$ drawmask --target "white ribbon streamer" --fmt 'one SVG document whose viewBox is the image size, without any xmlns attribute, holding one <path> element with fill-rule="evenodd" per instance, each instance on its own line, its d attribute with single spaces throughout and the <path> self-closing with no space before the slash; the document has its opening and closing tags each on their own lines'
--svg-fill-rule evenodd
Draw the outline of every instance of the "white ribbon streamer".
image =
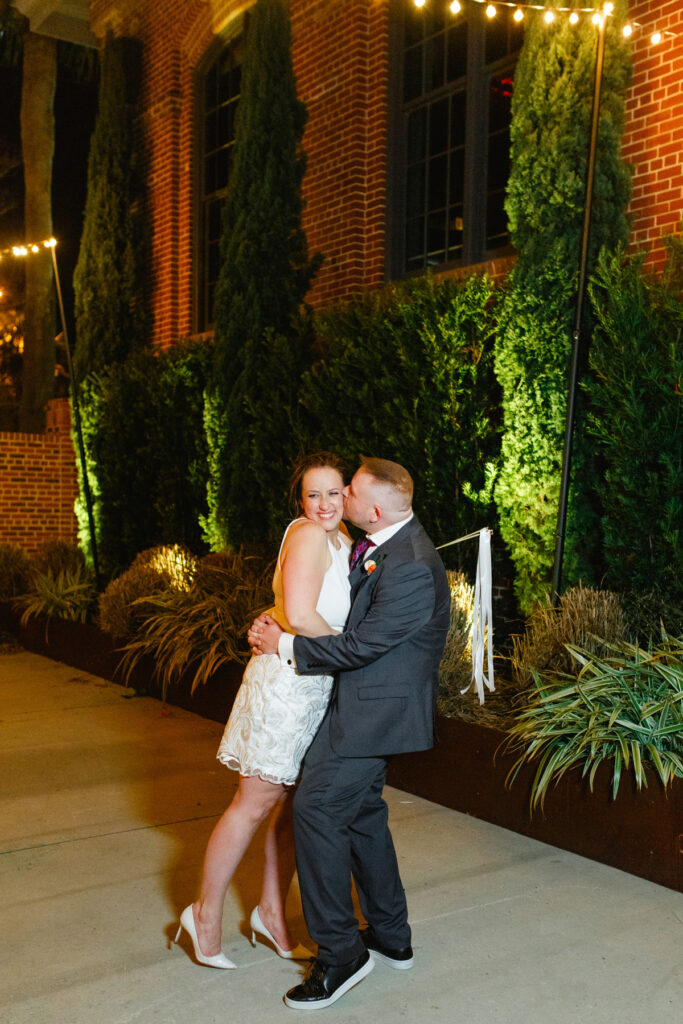
<svg viewBox="0 0 683 1024">
<path fill-rule="evenodd" d="M 484 684 L 492 693 L 495 689 L 494 680 L 492 645 L 493 624 L 492 615 L 492 574 L 491 551 L 491 530 L 486 527 L 452 541 L 438 546 L 437 551 L 479 536 L 479 549 L 476 576 L 471 639 L 472 667 L 472 679 L 470 684 L 460 692 L 465 693 L 475 684 L 480 704 L 484 703 Z M 484 657 L 486 649 L 488 676 L 484 674 Z"/>
<path fill-rule="evenodd" d="M 492 643 L 493 626 L 492 621 L 492 576 L 491 553 L 491 535 L 489 530 L 485 528 L 479 532 L 479 550 L 476 574 L 475 592 L 472 625 L 471 649 L 472 653 L 472 681 L 475 685 L 480 704 L 484 703 L 484 684 L 491 692 L 495 690 L 494 681 Z M 484 659 L 486 649 L 488 676 L 484 672 Z M 467 693 L 472 683 L 460 692 Z"/>
</svg>

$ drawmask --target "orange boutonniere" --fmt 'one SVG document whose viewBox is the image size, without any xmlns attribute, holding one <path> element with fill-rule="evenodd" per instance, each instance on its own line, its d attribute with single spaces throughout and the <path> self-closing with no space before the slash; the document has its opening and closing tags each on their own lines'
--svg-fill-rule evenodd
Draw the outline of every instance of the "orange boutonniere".
<svg viewBox="0 0 683 1024">
<path fill-rule="evenodd" d="M 361 572 L 363 576 L 368 576 L 374 572 L 386 555 L 383 553 L 378 554 L 376 559 L 370 558 L 363 562 L 361 568 Z"/>
</svg>

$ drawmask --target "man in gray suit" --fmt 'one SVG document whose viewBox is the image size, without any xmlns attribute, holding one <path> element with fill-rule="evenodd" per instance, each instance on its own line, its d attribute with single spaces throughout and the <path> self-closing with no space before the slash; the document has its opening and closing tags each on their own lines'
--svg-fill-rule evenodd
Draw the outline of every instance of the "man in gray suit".
<svg viewBox="0 0 683 1024">
<path fill-rule="evenodd" d="M 319 950 L 306 979 L 284 996 L 288 1007 L 312 1010 L 330 1005 L 370 972 L 376 958 L 399 970 L 413 966 L 406 902 L 382 795 L 388 760 L 394 754 L 432 747 L 439 664 L 449 624 L 450 595 L 445 572 L 435 548 L 412 511 L 413 480 L 404 468 L 388 460 L 366 459 L 344 491 L 346 517 L 367 534 L 355 543 L 351 559 L 351 608 L 344 633 L 314 638 L 287 635 L 268 615 L 255 620 L 249 635 L 252 648 L 263 653 L 278 653 L 304 675 L 337 674 L 336 686 L 327 714 L 307 754 L 293 807 L 298 873 L 307 927 Z M 351 883 L 352 873 L 368 928 L 360 933 L 353 909 Z"/>
</svg>

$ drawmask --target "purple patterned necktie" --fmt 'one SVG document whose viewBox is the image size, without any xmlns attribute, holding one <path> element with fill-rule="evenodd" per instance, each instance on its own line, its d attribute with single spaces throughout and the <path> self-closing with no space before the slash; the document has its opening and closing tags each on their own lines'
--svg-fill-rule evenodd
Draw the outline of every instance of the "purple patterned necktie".
<svg viewBox="0 0 683 1024">
<path fill-rule="evenodd" d="M 371 546 L 375 546 L 375 542 L 366 537 L 362 537 L 355 541 L 353 545 L 349 565 L 349 573 L 353 570 L 365 553 Z"/>
</svg>

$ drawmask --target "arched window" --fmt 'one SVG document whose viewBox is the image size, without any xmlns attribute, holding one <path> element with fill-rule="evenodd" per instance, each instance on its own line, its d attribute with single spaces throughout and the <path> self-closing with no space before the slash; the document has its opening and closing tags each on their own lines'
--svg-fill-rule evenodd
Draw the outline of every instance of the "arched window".
<svg viewBox="0 0 683 1024">
<path fill-rule="evenodd" d="M 401 22 L 402 75 L 396 91 L 400 93 L 396 156 L 394 244 L 391 260 L 394 275 L 444 264 L 469 264 L 478 262 L 510 246 L 503 204 L 509 169 L 509 129 L 513 74 L 524 31 L 505 8 L 489 20 L 480 4 L 463 4 L 460 12 L 452 15 L 447 0 L 431 0 L 427 6 L 417 9 L 411 0 L 400 0 L 396 8 Z"/>
<path fill-rule="evenodd" d="M 198 200 L 198 219 L 197 326 L 200 331 L 211 329 L 214 321 L 214 295 L 220 267 L 221 210 L 231 164 L 235 127 L 235 115 L 241 89 L 241 75 L 244 56 L 247 24 L 245 16 L 228 41 L 224 43 L 200 76 L 199 86 L 197 186 Z"/>
</svg>

